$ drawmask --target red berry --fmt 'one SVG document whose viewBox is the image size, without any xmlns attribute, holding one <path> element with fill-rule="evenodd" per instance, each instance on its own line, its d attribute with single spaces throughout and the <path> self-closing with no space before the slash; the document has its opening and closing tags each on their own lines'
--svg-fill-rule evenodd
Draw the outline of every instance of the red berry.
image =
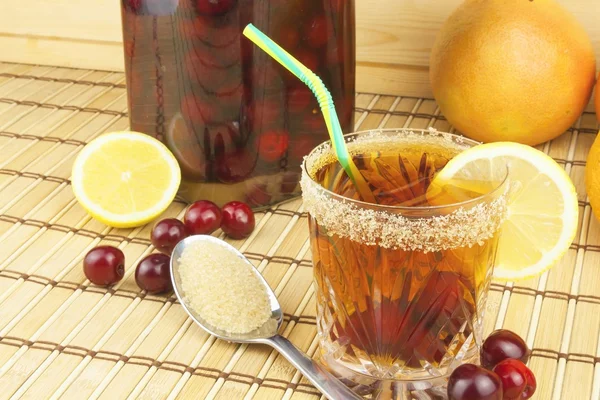
<svg viewBox="0 0 600 400">
<path fill-rule="evenodd" d="M 314 48 L 318 48 L 322 47 L 327 43 L 329 39 L 327 30 L 328 20 L 325 15 L 318 15 L 311 20 L 307 26 L 305 32 L 306 37 L 309 45 Z"/>
<path fill-rule="evenodd" d="M 238 40 L 241 32 L 238 25 L 232 24 L 226 19 L 218 19 L 208 16 L 197 15 L 194 19 L 182 19 L 177 23 L 182 36 L 190 40 L 200 39 L 200 41 L 195 41 L 194 46 L 203 42 L 208 43 L 213 48 L 221 48 L 225 47 L 234 48 L 237 46 L 231 45 Z"/>
<path fill-rule="evenodd" d="M 157 250 L 165 254 L 170 255 L 177 244 L 187 236 L 186 226 L 180 220 L 173 218 L 168 218 L 160 221 L 155 224 L 151 232 L 151 241 Z"/>
<path fill-rule="evenodd" d="M 505 359 L 499 363 L 494 367 L 493 372 L 497 374 L 502 382 L 504 396 L 504 400 L 510 400 L 527 399 L 531 397 L 535 392 L 537 384 L 534 375 L 528 367 L 519 360 L 515 359 Z"/>
<path fill-rule="evenodd" d="M 242 239 L 248 237 L 255 227 L 255 220 L 254 213 L 248 205 L 242 202 L 237 201 L 233 201 L 224 205 L 222 209 L 222 217 L 221 228 L 228 236 L 234 239 Z"/>
<path fill-rule="evenodd" d="M 449 377 L 447 392 L 449 400 L 503 400 L 503 393 L 502 384 L 499 377 L 492 372 L 472 364 L 463 364 L 455 369 Z"/>
<path fill-rule="evenodd" d="M 235 0 L 195 0 L 196 6 L 198 13 L 205 15 L 211 16 L 215 16 L 224 14 L 233 8 L 235 4 Z"/>
<path fill-rule="evenodd" d="M 210 234 L 216 230 L 220 226 L 222 218 L 220 208 L 214 203 L 207 200 L 201 200 L 195 202 L 188 207 L 184 216 L 184 223 L 187 230 L 191 235 L 201 234 L 205 235 Z"/>
<path fill-rule="evenodd" d="M 122 3 L 125 8 L 125 9 L 129 10 L 134 13 L 138 13 L 141 9 L 142 7 L 141 2 L 142 4 L 142 0 L 122 0 Z"/>
<path fill-rule="evenodd" d="M 284 156 L 288 148 L 289 136 L 288 132 L 284 130 L 279 131 L 271 131 L 261 134 L 258 145 L 258 152 L 261 159 L 268 162 L 277 162 Z"/>
<path fill-rule="evenodd" d="M 483 367 L 491 370 L 495 365 L 504 360 L 509 358 L 518 359 L 526 364 L 529 358 L 530 352 L 524 340 L 512 331 L 500 329 L 492 332 L 484 342 L 481 349 L 481 363 Z"/>
<path fill-rule="evenodd" d="M 135 272 L 135 279 L 138 286 L 142 289 L 152 294 L 156 294 L 172 290 L 172 286 L 170 270 L 170 257 L 164 254 L 150 254 L 140 261 Z"/>
<path fill-rule="evenodd" d="M 124 253 L 119 249 L 112 246 L 99 246 L 89 251 L 84 258 L 83 262 L 84 274 L 91 282 L 97 285 L 104 286 L 113 284 L 121 280 L 124 275 Z"/>
</svg>

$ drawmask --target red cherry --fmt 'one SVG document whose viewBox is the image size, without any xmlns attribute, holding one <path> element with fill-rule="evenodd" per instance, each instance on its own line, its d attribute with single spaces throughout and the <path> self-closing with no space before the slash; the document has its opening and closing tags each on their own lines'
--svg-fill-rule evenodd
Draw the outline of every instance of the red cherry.
<svg viewBox="0 0 600 400">
<path fill-rule="evenodd" d="M 243 149 L 239 149 L 232 153 L 222 155 L 216 159 L 215 168 L 216 174 L 219 181 L 225 183 L 234 183 L 243 181 L 246 178 L 254 171 L 256 164 L 256 158 L 247 151 Z"/>
<path fill-rule="evenodd" d="M 213 202 L 206 200 L 201 200 L 195 202 L 189 206 L 184 215 L 184 223 L 187 230 L 191 235 L 201 234 L 205 235 L 213 233 L 220 226 L 222 219 L 221 212 L 218 206 Z"/>
<path fill-rule="evenodd" d="M 179 29 L 182 36 L 190 40 L 200 39 L 194 44 L 197 45 L 203 42 L 210 44 L 211 48 L 220 48 L 224 47 L 235 48 L 236 43 L 240 37 L 240 29 L 238 25 L 230 23 L 227 19 L 217 19 L 213 17 L 198 15 L 192 19 L 182 19 L 179 23 Z"/>
<path fill-rule="evenodd" d="M 504 396 L 504 400 L 510 400 L 527 399 L 531 397 L 535 392 L 537 385 L 535 378 L 531 370 L 519 360 L 513 359 L 505 359 L 499 363 L 494 367 L 493 372 L 497 374 L 502 382 Z"/>
<path fill-rule="evenodd" d="M 170 270 L 170 257 L 164 254 L 150 254 L 140 261 L 135 272 L 135 279 L 138 286 L 142 289 L 152 294 L 156 294 L 172 290 L 172 286 Z"/>
<path fill-rule="evenodd" d="M 448 381 L 447 392 L 449 400 L 503 400 L 503 393 L 502 384 L 499 377 L 492 372 L 472 364 L 463 364 L 455 369 L 450 376 Z"/>
<path fill-rule="evenodd" d="M 262 134 L 259 139 L 258 148 L 259 155 L 262 160 L 269 162 L 275 162 L 281 159 L 285 154 L 288 148 L 289 136 L 288 132 L 284 130 L 279 131 L 269 131 Z"/>
<path fill-rule="evenodd" d="M 151 232 L 151 241 L 157 250 L 165 254 L 170 255 L 177 244 L 187 236 L 186 226 L 179 220 L 175 218 L 168 218 L 160 221 L 155 224 Z"/>
<path fill-rule="evenodd" d="M 325 15 L 318 15 L 311 20 L 306 27 L 305 31 L 305 35 L 309 45 L 314 48 L 318 48 L 322 47 L 327 43 L 329 39 L 328 30 L 328 20 Z"/>
<path fill-rule="evenodd" d="M 247 204 L 237 201 L 233 201 L 224 205 L 222 209 L 222 216 L 221 229 L 230 237 L 234 239 L 242 239 L 248 237 L 255 227 L 255 220 L 254 213 Z"/>
<path fill-rule="evenodd" d="M 122 3 L 126 10 L 128 10 L 134 13 L 138 13 L 141 9 L 142 7 L 141 2 L 142 4 L 142 0 L 122 0 Z"/>
<path fill-rule="evenodd" d="M 235 4 L 235 0 L 195 0 L 196 6 L 198 13 L 205 15 L 211 16 L 215 16 L 222 15 L 226 13 L 232 9 Z"/>
<path fill-rule="evenodd" d="M 526 364 L 529 358 L 530 352 L 524 340 L 512 331 L 500 329 L 493 332 L 489 335 L 482 345 L 480 357 L 482 366 L 490 370 L 498 363 L 508 358 L 518 359 Z"/>
<path fill-rule="evenodd" d="M 115 283 L 121 280 L 124 275 L 124 255 L 122 251 L 114 246 L 99 246 L 90 250 L 84 258 L 83 263 L 84 275 L 93 283 L 102 286 L 107 286 Z"/>
</svg>

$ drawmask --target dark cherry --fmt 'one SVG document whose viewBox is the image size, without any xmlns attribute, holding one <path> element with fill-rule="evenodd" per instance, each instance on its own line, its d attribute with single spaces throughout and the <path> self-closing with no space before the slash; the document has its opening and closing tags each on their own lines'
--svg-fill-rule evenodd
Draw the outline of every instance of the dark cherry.
<svg viewBox="0 0 600 400">
<path fill-rule="evenodd" d="M 235 0 L 195 0 L 197 10 L 201 14 L 211 16 L 216 16 L 224 14 L 233 8 L 235 4 Z"/>
<path fill-rule="evenodd" d="M 248 205 L 242 202 L 237 201 L 233 201 L 224 205 L 222 209 L 222 215 L 221 228 L 228 236 L 234 239 L 242 239 L 248 237 L 255 227 L 255 220 L 254 213 Z"/>
<path fill-rule="evenodd" d="M 134 13 L 138 13 L 141 9 L 142 8 L 141 6 L 142 0 L 122 0 L 124 7 L 128 10 Z"/>
<path fill-rule="evenodd" d="M 288 132 L 284 130 L 277 131 L 269 131 L 262 134 L 259 139 L 258 148 L 259 157 L 263 160 L 269 162 L 277 162 L 284 156 L 288 148 L 289 138 Z"/>
<path fill-rule="evenodd" d="M 327 17 L 323 14 L 312 19 L 306 27 L 305 34 L 309 45 L 314 48 L 318 48 L 322 47 L 327 43 L 329 39 L 327 31 Z"/>
<path fill-rule="evenodd" d="M 506 359 L 497 364 L 492 371 L 497 374 L 502 382 L 504 396 L 504 400 L 508 400 L 529 399 L 535 392 L 537 385 L 535 378 L 531 370 L 519 360 L 513 359 Z"/>
<path fill-rule="evenodd" d="M 125 258 L 123 252 L 119 249 L 115 247 L 106 245 L 94 248 L 89 251 L 84 258 L 83 263 L 84 274 L 91 282 L 97 285 L 105 286 L 113 284 L 121 280 L 124 275 L 124 270 Z"/>
<path fill-rule="evenodd" d="M 155 224 L 151 232 L 151 241 L 157 250 L 165 254 L 170 255 L 177 244 L 187 236 L 187 231 L 185 225 L 179 220 L 175 218 L 168 218 L 160 221 Z"/>
<path fill-rule="evenodd" d="M 142 289 L 152 294 L 156 294 L 166 292 L 172 290 L 172 285 L 170 273 L 170 257 L 165 254 L 155 253 L 147 256 L 139 262 L 135 272 L 135 279 L 138 286 Z"/>
<path fill-rule="evenodd" d="M 502 383 L 499 377 L 494 373 L 478 366 L 473 364 L 463 364 L 455 369 L 450 376 L 448 381 L 447 392 L 449 400 L 503 400 L 503 392 Z"/>
<path fill-rule="evenodd" d="M 481 363 L 483 367 L 491 370 L 495 365 L 504 360 L 509 358 L 518 359 L 526 364 L 529 358 L 530 351 L 522 338 L 512 331 L 502 329 L 492 332 L 484 342 L 481 349 Z"/>
<path fill-rule="evenodd" d="M 225 18 L 216 18 L 209 16 L 196 15 L 194 18 L 183 18 L 178 21 L 179 30 L 182 36 L 190 40 L 200 39 L 200 41 L 196 41 L 194 45 L 202 44 L 206 43 L 216 50 L 227 47 L 232 48 L 236 47 L 233 43 L 239 39 L 241 32 L 237 25 L 232 23 Z"/>
<path fill-rule="evenodd" d="M 201 234 L 205 235 L 210 234 L 219 228 L 222 220 L 221 211 L 215 203 L 207 200 L 200 200 L 191 204 L 186 211 L 184 217 L 184 222 L 187 232 L 192 235 Z"/>
</svg>

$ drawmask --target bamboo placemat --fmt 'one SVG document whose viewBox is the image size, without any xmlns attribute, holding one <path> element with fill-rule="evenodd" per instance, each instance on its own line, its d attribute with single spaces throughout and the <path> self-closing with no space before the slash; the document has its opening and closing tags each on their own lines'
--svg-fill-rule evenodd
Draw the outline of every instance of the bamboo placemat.
<svg viewBox="0 0 600 400">
<path fill-rule="evenodd" d="M 132 275 L 138 260 L 153 251 L 149 238 L 150 226 L 134 229 L 111 229 L 90 218 L 72 196 L 69 179 L 72 162 L 82 146 L 101 133 L 128 128 L 125 77 L 120 73 L 0 63 L 0 398 L 130 399 L 317 399 L 322 397 L 293 367 L 267 347 L 229 344 L 212 338 L 191 323 L 174 297 L 145 295 L 137 286 Z M 522 335 L 534 350 L 530 364 L 538 379 L 537 399 L 600 399 L 600 225 L 593 216 L 583 186 L 585 159 L 599 126 L 591 109 L 564 135 L 539 147 L 563 165 L 578 189 L 581 215 L 580 228 L 573 246 L 559 265 L 537 279 L 513 285 L 494 283 L 489 296 L 485 330 L 506 327 Z M 251 237 L 243 241 L 230 241 L 253 261 L 279 296 L 286 317 L 281 332 L 310 355 L 316 351 L 315 306 L 306 216 L 299 199 L 257 214 L 257 226 Z M 436 128 L 442 131 L 452 130 L 432 99 L 384 96 L 360 93 L 356 98 L 356 130 L 384 127 Z M 111 290 L 88 285 L 80 266 L 86 251 L 102 243 L 118 246 L 125 252 L 127 263 L 126 278 Z M 186 204 L 176 200 L 164 215 L 181 217 Z"/>
</svg>

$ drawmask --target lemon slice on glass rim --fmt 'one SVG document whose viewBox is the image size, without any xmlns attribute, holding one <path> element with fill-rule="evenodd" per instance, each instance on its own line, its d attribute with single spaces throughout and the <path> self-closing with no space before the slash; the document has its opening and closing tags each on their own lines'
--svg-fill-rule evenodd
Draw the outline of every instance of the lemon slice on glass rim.
<svg viewBox="0 0 600 400">
<path fill-rule="evenodd" d="M 73 165 L 71 181 L 74 195 L 83 208 L 96 219 L 112 227 L 124 228 L 141 226 L 153 220 L 166 210 L 176 195 L 181 179 L 180 168 L 175 157 L 163 143 L 146 134 L 129 131 L 120 131 L 101 135 L 86 145 L 78 155 Z"/>
<path fill-rule="evenodd" d="M 498 246 L 494 271 L 494 277 L 499 280 L 512 281 L 535 277 L 553 266 L 565 253 L 573 241 L 577 230 L 579 209 L 575 187 L 564 169 L 546 154 L 529 146 L 511 142 L 495 142 L 475 146 L 458 154 L 447 163 L 434 178 L 431 187 L 439 187 L 447 185 L 468 189 L 470 181 L 475 186 L 472 191 L 477 192 L 477 182 L 501 181 L 508 167 L 510 182 L 518 188 L 509 194 L 508 209 L 506 218 L 501 227 L 501 234 Z"/>
</svg>

